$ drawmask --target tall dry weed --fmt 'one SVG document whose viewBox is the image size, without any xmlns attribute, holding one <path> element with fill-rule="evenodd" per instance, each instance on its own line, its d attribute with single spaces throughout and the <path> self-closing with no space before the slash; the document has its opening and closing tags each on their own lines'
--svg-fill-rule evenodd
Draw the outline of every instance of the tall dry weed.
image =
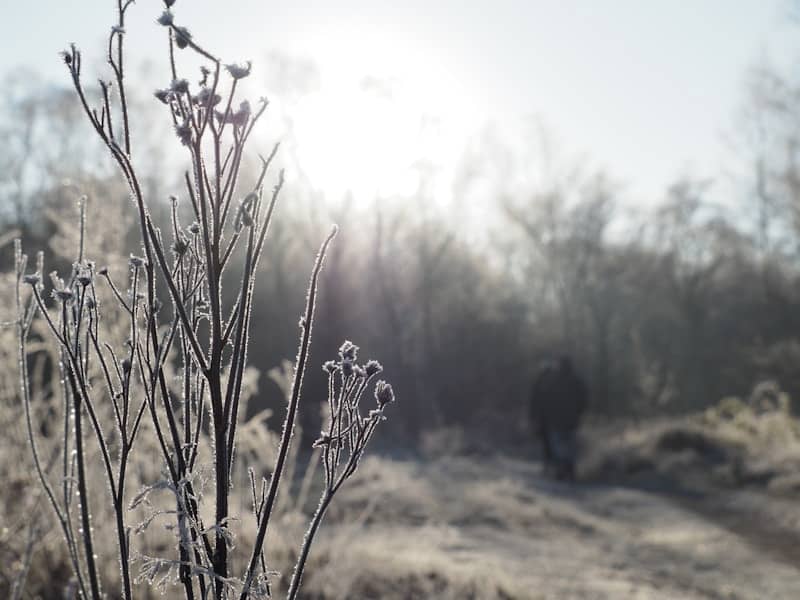
<svg viewBox="0 0 800 600">
<path fill-rule="evenodd" d="M 135 137 L 128 107 L 124 44 L 126 15 L 134 2 L 119 0 L 106 50 L 111 80 L 100 79 L 97 107 L 84 85 L 82 54 L 74 45 L 62 54 L 85 117 L 113 159 L 131 195 L 140 250 L 125 259 L 106 244 L 110 238 L 88 234 L 87 219 L 109 220 L 110 214 L 90 215 L 82 199 L 77 226 L 61 220 L 63 235 L 52 244 L 57 253 L 72 253 L 69 273 L 46 272 L 41 252 L 32 267 L 18 242 L 15 249 L 15 293 L 18 373 L 26 434 L 42 504 L 49 503 L 73 579 L 68 585 L 76 597 L 96 600 L 110 594 L 130 600 L 155 590 L 180 589 L 185 599 L 272 597 L 275 578 L 267 533 L 285 507 L 279 499 L 280 484 L 292 478 L 298 447 L 292 444 L 309 357 L 321 269 L 337 228 L 324 239 L 311 272 L 305 306 L 301 314 L 298 354 L 290 372 L 284 372 L 287 407 L 281 434 L 266 432 L 262 414 L 243 423 L 242 412 L 257 383 L 257 372 L 247 364 L 257 269 L 285 178 L 279 172 L 270 191 L 266 182 L 278 145 L 262 158 L 255 181 L 240 182 L 243 161 L 253 130 L 269 105 L 265 98 L 253 103 L 239 94 L 240 82 L 251 74 L 251 63 L 226 63 L 199 43 L 172 13 L 174 0 L 164 0 L 165 9 L 157 21 L 164 29 L 168 52 L 168 85 L 155 92 L 154 105 L 168 112 L 187 158 L 184 199 L 172 196 L 169 222 L 161 225 L 153 215 L 154 200 L 145 196 L 137 168 Z M 316 444 L 325 479 L 319 505 L 298 547 L 286 598 L 296 598 L 312 542 L 334 495 L 355 471 L 394 394 L 386 382 L 374 382 L 374 408 L 365 408 L 363 399 L 382 368 L 376 360 L 358 364 L 356 346 L 345 341 L 336 360 L 325 364 L 329 379 L 328 424 Z M 201 62 L 198 85 L 181 76 L 179 61 L 182 52 Z M 39 394 L 50 394 L 53 414 L 40 415 Z M 40 354 L 51 374 L 45 383 L 35 375 Z M 252 518 L 239 514 L 246 493 L 251 494 Z M 31 554 L 39 533 L 31 530 L 24 558 Z M 236 282 L 226 277 L 226 269 L 242 275 Z M 310 493 L 306 480 L 299 495 Z M 44 342 L 50 354 L 36 350 Z"/>
</svg>

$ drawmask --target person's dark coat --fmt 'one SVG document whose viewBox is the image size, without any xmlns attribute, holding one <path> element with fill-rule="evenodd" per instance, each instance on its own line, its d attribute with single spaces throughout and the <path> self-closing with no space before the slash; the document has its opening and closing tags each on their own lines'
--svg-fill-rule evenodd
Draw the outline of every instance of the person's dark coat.
<svg viewBox="0 0 800 600">
<path fill-rule="evenodd" d="M 531 396 L 530 415 L 540 437 L 546 465 L 555 467 L 556 473 L 559 477 L 572 477 L 577 456 L 576 435 L 582 417 L 587 407 L 588 395 L 586 386 L 582 379 L 573 369 L 569 358 L 563 357 L 556 363 L 551 362 L 544 365 L 535 380 Z"/>
</svg>

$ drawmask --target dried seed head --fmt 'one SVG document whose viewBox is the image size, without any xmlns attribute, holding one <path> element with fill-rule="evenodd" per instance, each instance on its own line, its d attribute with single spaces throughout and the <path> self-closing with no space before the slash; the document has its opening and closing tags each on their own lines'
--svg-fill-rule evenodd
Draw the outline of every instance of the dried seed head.
<svg viewBox="0 0 800 600">
<path fill-rule="evenodd" d="M 128 374 L 131 370 L 131 363 L 130 359 L 126 358 L 124 358 L 121 362 L 121 366 L 123 373 Z"/>
<path fill-rule="evenodd" d="M 189 147 L 192 143 L 193 136 L 193 132 L 191 126 L 186 122 L 175 126 L 175 131 L 182 144 Z"/>
<path fill-rule="evenodd" d="M 163 26 L 173 26 L 173 15 L 169 9 L 169 4 L 167 10 L 164 10 L 157 20 L 158 23 Z"/>
<path fill-rule="evenodd" d="M 53 290 L 52 294 L 54 298 L 62 302 L 66 303 L 72 300 L 74 296 L 73 291 L 69 288 L 65 288 L 58 290 Z"/>
<path fill-rule="evenodd" d="M 91 297 L 87 297 L 86 300 L 86 307 L 90 310 L 94 310 L 96 307 L 96 301 Z"/>
<path fill-rule="evenodd" d="M 343 360 L 341 364 L 342 373 L 344 377 L 350 377 L 354 372 L 354 363 L 350 360 Z"/>
<path fill-rule="evenodd" d="M 376 384 L 374 394 L 379 407 L 381 409 L 387 404 L 394 402 L 395 396 L 391 385 L 380 379 Z"/>
<path fill-rule="evenodd" d="M 204 87 L 193 99 L 195 103 L 201 106 L 205 107 L 209 107 L 217 105 L 221 100 L 221 96 L 215 93 L 212 94 L 210 89 Z"/>
<path fill-rule="evenodd" d="M 196 235 L 200 232 L 200 228 L 198 223 L 197 222 L 193 222 L 188 228 L 190 232 L 194 235 Z"/>
<path fill-rule="evenodd" d="M 175 1 L 176 0 L 163 0 L 165 5 L 168 9 L 172 7 L 174 5 Z"/>
<path fill-rule="evenodd" d="M 366 376 L 371 377 L 383 371 L 382 365 L 376 360 L 370 360 L 366 363 L 365 368 Z"/>
<path fill-rule="evenodd" d="M 241 102 L 239 106 L 239 110 L 236 114 L 239 119 L 246 121 L 249 117 L 252 111 L 251 105 L 249 101 L 245 99 Z"/>
<path fill-rule="evenodd" d="M 120 25 L 115 25 L 111 27 L 112 34 L 116 34 L 121 35 L 125 33 L 125 29 L 124 28 L 119 26 Z"/>
<path fill-rule="evenodd" d="M 89 286 L 92 282 L 93 274 L 92 276 L 91 266 L 87 265 L 77 265 L 77 264 L 73 266 L 77 271 L 76 280 L 79 284 L 85 287 Z"/>
<path fill-rule="evenodd" d="M 103 276 L 107 276 L 108 274 L 108 268 L 107 266 L 103 266 L 97 271 L 99 275 Z"/>
<path fill-rule="evenodd" d="M 32 274 L 28 274 L 23 277 L 24 282 L 30 285 L 38 285 L 41 279 L 40 275 L 37 272 Z"/>
<path fill-rule="evenodd" d="M 158 100 L 164 104 L 168 104 L 171 96 L 171 90 L 167 89 L 157 89 L 154 93 L 154 95 Z"/>
<path fill-rule="evenodd" d="M 177 46 L 181 49 L 185 49 L 189 44 L 191 42 L 192 36 L 190 32 L 187 28 L 183 27 L 174 27 L 175 35 L 175 41 Z"/>
<path fill-rule="evenodd" d="M 170 85 L 170 90 L 175 93 L 180 94 L 185 94 L 189 92 L 189 84 L 188 79 L 182 78 L 173 80 Z"/>
<path fill-rule="evenodd" d="M 335 373 L 338 369 L 338 364 L 333 361 L 326 361 L 323 365 L 323 369 L 326 373 L 331 374 Z"/>
<path fill-rule="evenodd" d="M 226 69 L 229 73 L 233 79 L 237 80 L 242 79 L 250 75 L 252 65 L 251 61 L 247 61 L 244 65 L 236 64 L 234 63 L 226 65 Z"/>
<path fill-rule="evenodd" d="M 350 341 L 346 340 L 342 345 L 339 350 L 339 355 L 343 361 L 354 361 L 357 359 L 357 355 L 359 347 L 354 344 Z"/>
<path fill-rule="evenodd" d="M 181 236 L 173 243 L 172 248 L 174 253 L 178 256 L 182 256 L 188 249 L 188 243 L 186 239 Z"/>
<path fill-rule="evenodd" d="M 131 267 L 136 268 L 142 268 L 145 264 L 145 260 L 142 258 L 131 254 L 129 259 L 129 263 Z"/>
<path fill-rule="evenodd" d="M 241 127 L 246 125 L 252 111 L 249 101 L 245 100 L 241 102 L 238 110 L 233 112 L 229 111 L 223 113 L 219 111 L 215 111 L 215 114 L 220 123 L 230 123 L 237 127 Z"/>
</svg>

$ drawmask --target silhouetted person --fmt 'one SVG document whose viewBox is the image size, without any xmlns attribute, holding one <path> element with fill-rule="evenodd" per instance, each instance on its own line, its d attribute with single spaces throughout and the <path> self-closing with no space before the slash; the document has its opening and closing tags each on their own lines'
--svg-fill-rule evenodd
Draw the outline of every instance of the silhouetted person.
<svg viewBox="0 0 800 600">
<path fill-rule="evenodd" d="M 555 362 L 550 361 L 541 368 L 534 383 L 531 396 L 530 415 L 540 437 L 546 470 L 553 472 L 558 479 L 574 479 L 577 445 L 576 434 L 587 403 L 587 389 L 583 380 L 573 369 L 569 356 L 562 356 Z"/>
</svg>

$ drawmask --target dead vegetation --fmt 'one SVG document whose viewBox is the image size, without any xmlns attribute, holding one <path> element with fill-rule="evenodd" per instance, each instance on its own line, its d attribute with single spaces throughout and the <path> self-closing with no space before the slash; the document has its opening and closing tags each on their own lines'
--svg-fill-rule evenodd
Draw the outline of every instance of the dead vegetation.
<svg viewBox="0 0 800 600">
<path fill-rule="evenodd" d="M 585 479 L 640 483 L 661 481 L 685 487 L 705 489 L 710 487 L 731 488 L 751 487 L 775 494 L 794 495 L 800 491 L 800 421 L 792 415 L 789 397 L 772 382 L 756 385 L 749 399 L 726 398 L 702 413 L 658 420 L 645 425 L 632 423 L 599 425 L 588 432 L 582 473 Z"/>
</svg>

